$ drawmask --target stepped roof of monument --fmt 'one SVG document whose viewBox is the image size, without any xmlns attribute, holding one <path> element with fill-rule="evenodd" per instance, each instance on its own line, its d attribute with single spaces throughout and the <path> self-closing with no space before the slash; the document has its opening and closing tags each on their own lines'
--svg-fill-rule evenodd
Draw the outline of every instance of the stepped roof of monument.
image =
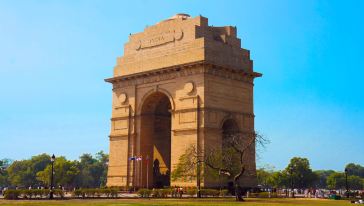
<svg viewBox="0 0 364 206">
<path fill-rule="evenodd" d="M 114 69 L 114 76 L 127 75 L 154 70 L 179 65 L 183 65 L 201 61 L 225 67 L 252 72 L 252 63 L 249 50 L 241 48 L 241 41 L 237 36 L 237 27 L 227 26 L 216 27 L 208 25 L 208 19 L 200 15 L 192 18 L 187 14 L 179 13 L 154 25 L 146 27 L 144 31 L 130 35 L 129 40 L 124 46 L 124 55 L 117 58 L 117 64 Z"/>
</svg>

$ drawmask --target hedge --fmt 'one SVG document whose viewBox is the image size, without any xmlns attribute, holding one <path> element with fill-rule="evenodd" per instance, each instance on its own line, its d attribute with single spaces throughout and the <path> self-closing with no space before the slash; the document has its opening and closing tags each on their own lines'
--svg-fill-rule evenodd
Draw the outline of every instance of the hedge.
<svg viewBox="0 0 364 206">
<path fill-rule="evenodd" d="M 226 189 L 222 189 L 220 192 L 220 196 L 222 197 L 226 197 L 229 193 L 230 192 Z"/>
<path fill-rule="evenodd" d="M 201 189 L 200 192 L 202 197 L 207 197 L 211 196 L 214 197 L 218 197 L 220 195 L 220 191 L 219 190 L 211 189 Z"/>
<path fill-rule="evenodd" d="M 140 189 L 139 188 L 138 193 L 139 197 L 146 198 L 152 197 L 157 198 L 165 198 L 172 195 L 172 193 L 173 189 L 152 189 L 154 190 L 146 189 L 142 189 L 144 188 Z"/>
<path fill-rule="evenodd" d="M 152 191 L 148 189 L 139 189 L 138 192 L 139 197 L 145 198 L 149 198 L 151 195 Z"/>
<path fill-rule="evenodd" d="M 194 197 L 197 193 L 197 189 L 195 188 L 189 188 L 191 189 L 187 189 L 187 193 L 190 197 Z"/>
<path fill-rule="evenodd" d="M 4 192 L 4 198 L 7 199 L 19 199 L 20 197 L 25 199 L 40 198 L 46 197 L 49 196 L 50 190 L 48 189 L 22 189 L 18 190 L 10 189 Z M 64 198 L 64 191 L 63 191 L 59 189 L 55 189 L 54 191 L 53 189 L 54 195 L 54 196 L 62 198 Z"/>
<path fill-rule="evenodd" d="M 259 193 L 251 193 L 250 192 L 249 197 L 262 198 L 270 198 L 268 197 L 274 198 L 278 197 L 277 193 L 275 192 L 271 192 L 270 196 L 269 193 L 270 192 L 261 192 Z"/>
<path fill-rule="evenodd" d="M 4 196 L 5 199 L 17 199 L 21 198 L 25 199 L 40 198 L 44 198 L 49 197 L 50 190 L 48 189 L 20 189 L 16 190 L 10 189 L 5 191 Z M 120 191 L 116 188 L 106 188 L 104 189 L 78 189 L 72 192 L 72 196 L 74 197 L 81 198 L 79 197 L 86 198 L 92 198 L 104 196 L 114 198 L 118 196 L 118 191 Z M 54 189 L 53 191 L 54 197 L 63 198 L 64 198 L 64 191 L 59 189 Z"/>
<path fill-rule="evenodd" d="M 113 197 L 114 198 L 118 196 L 118 191 L 120 191 L 116 188 L 105 188 L 101 189 L 95 188 L 97 189 L 91 188 L 89 189 L 78 189 L 74 191 L 73 190 L 72 196 L 74 197 L 91 198 L 105 196 L 109 198 L 109 197 Z"/>
<path fill-rule="evenodd" d="M 169 188 L 171 189 L 152 189 L 154 190 L 146 189 L 139 189 L 138 192 L 139 197 L 143 198 L 147 198 L 151 197 L 155 198 L 159 198 L 174 197 L 172 196 L 173 190 L 173 188 Z M 202 198 L 203 197 L 217 197 L 221 196 L 224 197 L 228 194 L 228 190 L 224 190 L 208 189 L 202 189 L 200 190 Z M 192 197 L 196 196 L 197 192 L 197 190 L 198 189 L 194 188 L 183 189 L 184 193 L 182 194 L 186 194 Z"/>
</svg>

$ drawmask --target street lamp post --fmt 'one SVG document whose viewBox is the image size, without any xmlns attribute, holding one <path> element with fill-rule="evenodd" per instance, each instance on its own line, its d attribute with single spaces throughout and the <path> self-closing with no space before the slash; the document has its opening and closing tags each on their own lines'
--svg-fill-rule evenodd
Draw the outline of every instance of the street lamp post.
<svg viewBox="0 0 364 206">
<path fill-rule="evenodd" d="M 54 173 L 54 167 L 55 155 L 53 154 L 51 158 L 51 177 L 50 192 L 49 199 L 53 199 L 53 189 Z"/>
<path fill-rule="evenodd" d="M 348 170 L 349 169 L 345 168 L 345 176 L 346 190 L 346 194 L 347 198 L 349 198 L 349 194 L 348 179 Z"/>
</svg>

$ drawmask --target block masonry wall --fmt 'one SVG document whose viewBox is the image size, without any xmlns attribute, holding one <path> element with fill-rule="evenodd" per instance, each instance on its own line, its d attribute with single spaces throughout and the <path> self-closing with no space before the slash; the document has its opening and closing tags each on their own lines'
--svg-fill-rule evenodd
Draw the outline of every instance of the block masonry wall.
<svg viewBox="0 0 364 206">
<path fill-rule="evenodd" d="M 262 75 L 253 71 L 253 64 L 248 50 L 241 48 L 241 42 L 236 35 L 236 28 L 231 26 L 221 27 L 208 26 L 207 18 L 200 16 L 191 19 L 188 15 L 178 15 L 174 17 L 147 28 L 143 32 L 131 35 L 124 47 L 124 56 L 118 58 L 114 71 L 114 76 L 106 81 L 113 84 L 112 112 L 110 140 L 110 155 L 107 186 L 146 186 L 146 180 L 147 172 L 136 171 L 135 163 L 127 159 L 143 152 L 142 137 L 141 112 L 144 101 L 152 94 L 159 92 L 167 96 L 171 105 L 171 166 L 172 172 L 177 164 L 179 158 L 191 144 L 198 145 L 203 149 L 216 147 L 222 144 L 222 124 L 227 119 L 232 119 L 237 122 L 240 131 L 254 131 L 253 92 L 253 79 Z M 249 164 L 248 169 L 251 174 L 255 174 L 255 149 L 251 150 L 245 158 Z M 208 187 L 217 186 L 218 182 L 213 178 L 205 176 L 202 181 L 202 185 Z M 256 180 L 254 176 L 244 176 L 241 182 L 246 186 L 256 186 Z M 171 185 L 177 185 L 196 186 L 196 179 L 188 182 L 171 182 Z M 151 172 L 149 167 L 149 178 Z"/>
</svg>

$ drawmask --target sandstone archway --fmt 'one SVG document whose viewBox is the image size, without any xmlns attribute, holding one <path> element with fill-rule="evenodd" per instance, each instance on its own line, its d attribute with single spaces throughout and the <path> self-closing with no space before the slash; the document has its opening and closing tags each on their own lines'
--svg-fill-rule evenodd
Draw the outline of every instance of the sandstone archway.
<svg viewBox="0 0 364 206">
<path fill-rule="evenodd" d="M 178 15 L 174 17 L 147 28 L 142 32 L 131 34 L 124 48 L 124 56 L 118 57 L 114 70 L 113 77 L 105 80 L 113 85 L 111 131 L 109 136 L 110 146 L 107 186 L 144 187 L 158 187 L 170 185 L 185 186 L 195 186 L 199 183 L 204 187 L 215 187 L 219 185 L 218 181 L 213 175 L 209 176 L 206 167 L 201 168 L 202 178 L 174 180 L 170 182 L 169 174 L 175 169 L 180 157 L 184 154 L 189 145 L 197 145 L 201 150 L 222 148 L 222 133 L 227 134 L 238 129 L 239 133 L 243 134 L 254 130 L 253 90 L 255 78 L 262 75 L 253 70 L 253 62 L 250 57 L 250 51 L 241 47 L 241 41 L 238 37 L 236 27 L 227 26 L 219 27 L 209 26 L 207 18 L 200 16 L 189 18 L 185 15 Z M 251 175 L 255 173 L 255 147 L 248 154 L 246 158 Z M 242 185 L 252 187 L 256 185 L 256 180 L 255 176 L 246 175 Z"/>
<path fill-rule="evenodd" d="M 140 129 L 141 133 L 140 144 L 141 154 L 146 160 L 144 167 L 146 172 L 142 172 L 141 185 L 156 188 L 160 188 L 166 186 L 170 186 L 171 158 L 171 103 L 167 95 L 160 92 L 154 92 L 148 96 L 142 104 L 141 114 L 141 122 Z M 148 164 L 148 168 L 147 170 L 146 164 Z"/>
<path fill-rule="evenodd" d="M 238 125 L 234 119 L 227 119 L 223 122 L 222 129 L 223 137 L 227 135 L 231 135 L 235 134 L 239 132 L 239 128 Z"/>
</svg>

